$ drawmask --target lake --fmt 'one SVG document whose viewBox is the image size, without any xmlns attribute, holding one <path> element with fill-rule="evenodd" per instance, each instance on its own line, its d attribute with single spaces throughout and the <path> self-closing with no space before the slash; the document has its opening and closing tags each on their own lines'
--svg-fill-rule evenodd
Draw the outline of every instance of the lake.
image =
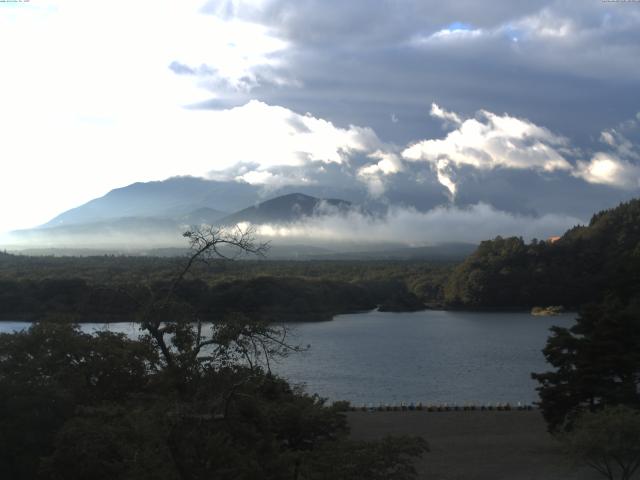
<svg viewBox="0 0 640 480">
<path fill-rule="evenodd" d="M 537 401 L 536 384 L 530 377 L 530 373 L 550 369 L 541 352 L 552 325 L 569 326 L 574 323 L 575 313 L 551 317 L 534 317 L 527 313 L 499 312 L 426 311 L 409 313 L 386 313 L 373 311 L 359 314 L 340 315 L 328 322 L 287 324 L 292 328 L 295 343 L 312 346 L 308 351 L 288 357 L 274 366 L 274 370 L 294 383 L 306 385 L 307 389 L 331 400 L 349 400 L 356 404 L 369 404 L 410 402 L 461 404 L 468 403 L 483 404 L 500 402 L 529 403 Z M 129 323 L 110 323 L 107 328 L 134 336 L 138 334 L 137 325 Z M 23 322 L 0 322 L 0 333 L 26 328 L 30 324 Z M 105 324 L 82 324 L 83 331 L 105 328 Z"/>
</svg>

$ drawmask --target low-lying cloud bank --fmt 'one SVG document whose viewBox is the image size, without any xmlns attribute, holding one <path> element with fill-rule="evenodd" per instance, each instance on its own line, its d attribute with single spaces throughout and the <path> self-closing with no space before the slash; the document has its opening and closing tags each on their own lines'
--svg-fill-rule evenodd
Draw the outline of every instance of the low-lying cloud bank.
<svg viewBox="0 0 640 480">
<path fill-rule="evenodd" d="M 542 239 L 561 234 L 571 227 L 586 222 L 575 217 L 553 214 L 549 214 L 538 217 L 510 214 L 483 203 L 479 203 L 465 208 L 449 206 L 441 206 L 424 213 L 413 209 L 392 207 L 385 217 L 375 217 L 356 211 L 351 211 L 346 214 L 338 214 L 308 218 L 303 221 L 288 225 L 260 225 L 255 227 L 258 235 L 277 242 L 282 240 L 317 244 L 322 241 L 333 242 L 359 242 L 363 245 L 377 243 L 400 243 L 416 246 L 430 245 L 447 242 L 468 242 L 473 243 L 499 236 L 521 236 L 527 240 L 535 238 Z"/>
<path fill-rule="evenodd" d="M 271 241 L 275 246 L 297 244 L 325 248 L 338 251 L 347 243 L 352 251 L 355 245 L 360 250 L 375 249 L 384 244 L 415 246 L 427 246 L 450 242 L 476 243 L 499 236 L 520 236 L 527 240 L 535 238 L 542 239 L 561 234 L 573 226 L 586 223 L 581 219 L 567 215 L 549 214 L 536 217 L 505 212 L 484 203 L 480 203 L 466 207 L 440 206 L 423 213 L 411 208 L 392 207 L 383 215 L 376 215 L 355 209 L 346 212 L 328 208 L 317 215 L 289 224 L 264 224 L 260 225 L 240 224 L 240 228 L 253 227 L 259 241 Z M 87 248 L 148 249 L 170 247 L 186 247 L 180 232 L 190 228 L 186 224 L 180 228 L 137 232 L 131 230 L 124 232 L 116 229 L 99 231 L 84 230 L 73 233 L 54 230 L 34 230 L 31 235 L 18 238 L 5 237 L 0 239 L 12 250 L 28 248 Z"/>
</svg>

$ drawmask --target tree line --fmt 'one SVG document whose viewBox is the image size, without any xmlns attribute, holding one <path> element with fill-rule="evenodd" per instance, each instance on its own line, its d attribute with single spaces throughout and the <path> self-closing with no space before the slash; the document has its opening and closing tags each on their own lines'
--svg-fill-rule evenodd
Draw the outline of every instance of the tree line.
<svg viewBox="0 0 640 480">
<path fill-rule="evenodd" d="M 412 311 L 424 308 L 425 303 L 435 305 L 442 304 L 444 280 L 452 269 L 450 265 L 424 262 L 356 261 L 264 261 L 214 259 L 207 265 L 194 264 L 178 293 L 202 311 L 211 315 L 237 310 L 277 321 L 328 320 L 337 314 L 368 310 L 378 307 L 390 311 Z M 136 306 L 131 300 L 147 289 L 161 290 L 170 284 L 172 275 L 181 265 L 182 258 L 124 257 L 114 256 L 86 257 L 30 257 L 18 255 L 4 255 L 0 260 L 0 319 L 36 319 L 51 315 L 72 315 L 79 321 L 120 319 L 127 320 L 135 316 Z"/>
<path fill-rule="evenodd" d="M 539 305 L 563 305 L 570 309 L 576 309 L 586 303 L 603 299 L 610 291 L 625 298 L 637 292 L 640 284 L 640 200 L 634 200 L 614 208 L 595 214 L 587 226 L 578 226 L 571 229 L 555 242 L 534 240 L 527 244 L 521 237 L 498 238 L 482 242 L 476 251 L 452 271 L 444 287 L 444 301 L 448 306 L 463 308 L 529 308 Z"/>
</svg>

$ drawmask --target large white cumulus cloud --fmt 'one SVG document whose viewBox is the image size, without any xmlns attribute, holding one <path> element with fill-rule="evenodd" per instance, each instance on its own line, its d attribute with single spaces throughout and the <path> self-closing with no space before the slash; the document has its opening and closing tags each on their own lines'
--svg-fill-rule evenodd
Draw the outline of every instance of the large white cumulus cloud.
<svg viewBox="0 0 640 480">
<path fill-rule="evenodd" d="M 632 162 L 639 158 L 632 143 L 614 130 L 602 132 L 602 139 L 613 151 L 609 153 L 597 152 L 588 160 L 580 159 L 581 151 L 572 147 L 568 139 L 530 121 L 505 114 L 500 115 L 484 110 L 479 111 L 474 118 L 463 119 L 456 113 L 447 111 L 433 103 L 430 115 L 443 121 L 444 126 L 455 126 L 444 138 L 422 140 L 402 150 L 402 158 L 414 162 L 424 161 L 433 167 L 441 184 L 454 196 L 458 190 L 455 178 L 456 168 L 468 166 L 480 170 L 489 170 L 504 168 L 546 172 L 565 171 L 592 184 L 602 184 L 625 189 L 631 189 L 640 187 L 640 166 Z M 577 158 L 575 164 L 569 161 L 571 157 Z"/>
<path fill-rule="evenodd" d="M 254 100 L 242 106 L 212 113 L 211 129 L 216 138 L 211 150 L 224 156 L 225 168 L 212 170 L 209 175 L 213 179 L 242 181 L 274 188 L 289 185 L 304 185 L 322 183 L 321 174 L 328 164 L 340 165 L 344 174 L 343 180 L 364 186 L 371 197 L 381 198 L 396 180 L 396 174 L 408 171 L 409 164 L 416 166 L 424 165 L 423 174 L 431 175 L 455 197 L 458 189 L 460 171 L 464 168 L 487 172 L 498 169 L 515 169 L 547 174 L 564 173 L 591 183 L 626 189 L 637 188 L 640 176 L 635 145 L 614 128 L 602 132 L 602 141 L 609 151 L 586 153 L 572 145 L 568 138 L 523 118 L 481 110 L 473 117 L 467 119 L 461 113 L 449 111 L 434 103 L 429 113 L 449 130 L 442 138 L 427 138 L 403 147 L 382 141 L 372 128 L 353 125 L 340 127 L 324 119 Z"/>
<path fill-rule="evenodd" d="M 402 156 L 409 161 L 425 161 L 435 166 L 440 182 L 449 189 L 453 196 L 456 192 L 456 185 L 447 170 L 452 166 L 458 167 L 466 165 L 483 170 L 492 169 L 500 167 L 549 171 L 572 169 L 570 164 L 557 149 L 567 147 L 568 140 L 528 121 L 505 115 L 499 115 L 486 111 L 479 111 L 477 117 L 462 121 L 457 114 L 445 111 L 434 103 L 431 111 L 433 116 L 457 124 L 457 128 L 442 139 L 429 139 L 416 143 L 403 151 Z"/>
<path fill-rule="evenodd" d="M 601 143 L 605 145 L 607 150 L 594 153 L 589 160 L 578 160 L 573 175 L 588 182 L 602 184 L 632 190 L 640 189 L 640 150 L 637 144 L 630 140 L 626 135 L 640 136 L 640 112 L 635 117 L 624 121 L 615 127 L 601 131 L 600 138 Z"/>
<path fill-rule="evenodd" d="M 640 166 L 621 159 L 614 155 L 601 152 L 597 152 L 589 161 L 578 161 L 574 175 L 588 182 L 608 185 L 630 189 L 635 189 L 640 188 Z"/>
<path fill-rule="evenodd" d="M 241 170 L 213 170 L 210 174 L 211 178 L 243 181 L 254 184 L 288 184 L 305 183 L 306 176 L 301 172 L 288 179 L 268 170 L 273 167 L 306 167 L 321 168 L 321 164 L 341 164 L 347 162 L 351 156 L 361 153 L 375 152 L 384 145 L 372 129 L 352 125 L 346 128 L 341 128 L 326 120 L 307 114 L 303 115 L 282 107 L 270 105 L 254 100 L 243 106 L 213 114 L 217 117 L 216 128 L 211 134 L 217 136 L 211 150 L 221 152 L 224 156 L 224 163 L 229 166 L 244 162 L 247 166 Z M 250 164 L 254 168 L 246 168 Z M 215 134 L 223 131 L 222 135 Z"/>
</svg>

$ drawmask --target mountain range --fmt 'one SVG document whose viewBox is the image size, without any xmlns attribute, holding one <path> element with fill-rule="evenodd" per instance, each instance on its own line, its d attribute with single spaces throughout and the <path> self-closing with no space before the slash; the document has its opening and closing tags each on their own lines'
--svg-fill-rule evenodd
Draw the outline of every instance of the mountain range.
<svg viewBox="0 0 640 480">
<path fill-rule="evenodd" d="M 336 191 L 311 185 L 298 187 L 298 191 L 293 191 L 291 186 L 271 191 L 266 196 L 263 188 L 246 183 L 229 181 L 224 182 L 192 177 L 174 177 L 164 181 L 137 183 L 110 191 L 105 195 L 62 213 L 39 227 L 11 232 L 8 248 L 45 253 L 66 251 L 143 251 L 152 253 L 183 246 L 182 232 L 194 225 L 208 224 L 220 226 L 230 226 L 245 222 L 255 225 L 289 225 L 309 219 L 330 215 L 347 215 L 353 211 L 373 217 L 381 211 L 381 206 L 366 202 L 366 197 L 355 191 Z M 445 247 L 409 248 L 401 242 L 362 246 L 344 241 L 340 243 L 323 241 L 287 245 L 287 239 L 282 239 L 272 246 L 272 256 L 278 258 L 342 258 L 347 259 L 441 257 L 463 258 L 473 247 L 466 244 Z M 347 198 L 331 198 L 334 193 L 344 194 Z"/>
<path fill-rule="evenodd" d="M 338 199 L 320 199 L 300 193 L 293 193 L 274 198 L 246 208 L 218 220 L 220 224 L 229 226 L 244 222 L 248 222 L 256 225 L 263 224 L 286 224 L 298 221 L 306 217 L 321 216 L 330 213 L 347 213 L 353 206 L 350 202 Z"/>
<path fill-rule="evenodd" d="M 262 186 L 252 185 L 244 182 L 207 180 L 202 178 L 185 176 L 171 178 L 162 181 L 140 182 L 112 190 L 105 195 L 62 213 L 40 227 L 53 227 L 92 223 L 121 218 L 133 217 L 182 219 L 203 214 L 210 220 L 216 220 L 270 199 L 295 193 L 299 193 L 315 198 L 341 198 L 344 202 L 361 203 L 367 198 L 364 193 L 356 190 L 336 189 L 314 185 L 288 186 L 267 191 Z"/>
</svg>

